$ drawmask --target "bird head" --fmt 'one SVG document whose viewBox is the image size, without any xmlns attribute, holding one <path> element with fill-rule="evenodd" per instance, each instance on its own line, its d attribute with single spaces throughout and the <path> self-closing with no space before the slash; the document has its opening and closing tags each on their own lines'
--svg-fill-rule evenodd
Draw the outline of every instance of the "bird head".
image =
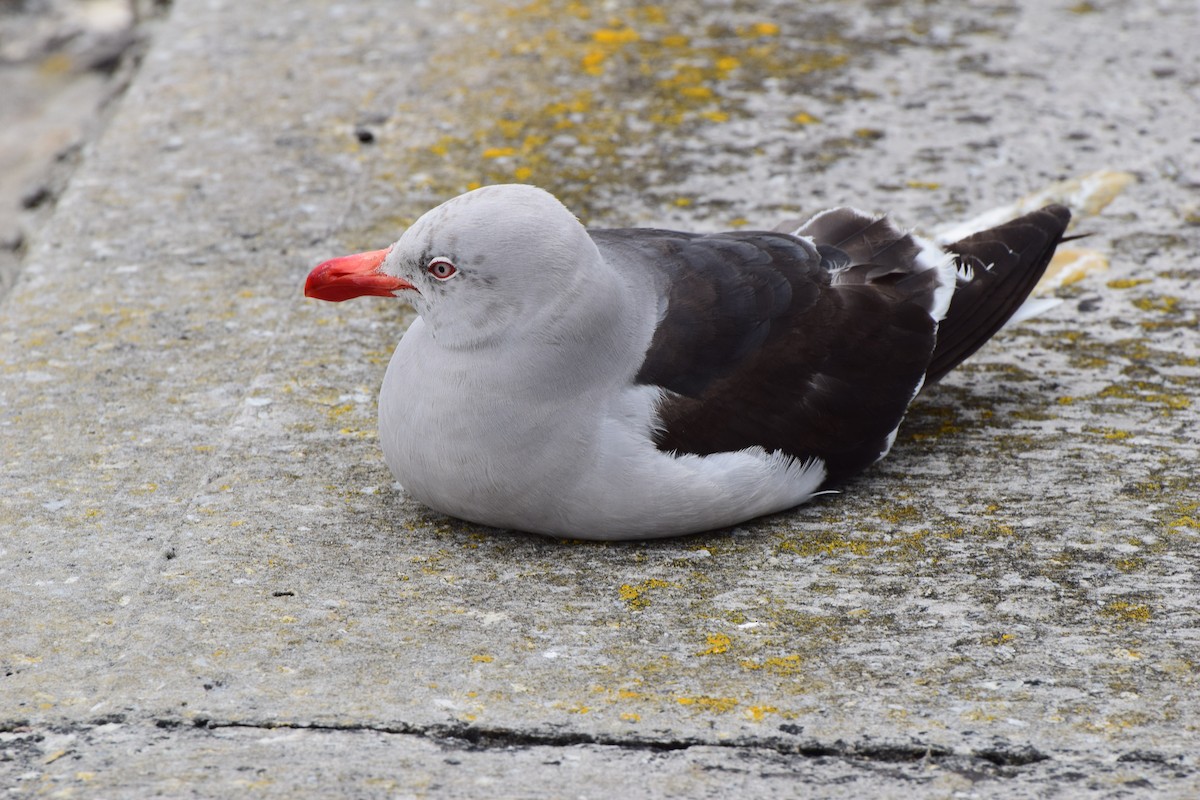
<svg viewBox="0 0 1200 800">
<path fill-rule="evenodd" d="M 319 265 L 307 276 L 305 296 L 337 302 L 361 296 L 401 297 L 411 302 L 430 328 L 435 339 L 449 346 L 473 346 L 504 333 L 509 336 L 551 313 L 580 290 L 589 265 L 599 261 L 599 254 L 583 226 L 552 194 L 528 185 L 498 185 L 481 188 L 450 200 L 424 214 L 389 248 L 331 259 Z"/>
</svg>

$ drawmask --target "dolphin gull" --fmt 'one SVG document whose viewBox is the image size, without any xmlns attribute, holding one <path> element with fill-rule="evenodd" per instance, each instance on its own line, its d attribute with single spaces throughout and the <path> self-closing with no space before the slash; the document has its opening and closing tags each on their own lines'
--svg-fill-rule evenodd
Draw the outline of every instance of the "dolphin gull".
<svg viewBox="0 0 1200 800">
<path fill-rule="evenodd" d="M 305 295 L 334 302 L 364 295 L 404 298 L 420 313 L 399 343 L 384 377 L 379 402 L 381 444 L 389 468 L 409 495 L 437 511 L 477 523 L 559 537 L 616 540 L 680 535 L 718 528 L 794 507 L 844 482 L 887 454 L 912 398 L 976 351 L 1018 311 L 1045 269 L 1071 217 L 1068 209 L 1054 204 L 941 248 L 896 228 L 888 219 L 844 207 L 827 211 L 790 230 L 696 234 L 654 229 L 586 229 L 552 194 L 528 185 L 496 185 L 463 194 L 424 214 L 390 248 L 324 261 L 307 277 Z"/>
</svg>

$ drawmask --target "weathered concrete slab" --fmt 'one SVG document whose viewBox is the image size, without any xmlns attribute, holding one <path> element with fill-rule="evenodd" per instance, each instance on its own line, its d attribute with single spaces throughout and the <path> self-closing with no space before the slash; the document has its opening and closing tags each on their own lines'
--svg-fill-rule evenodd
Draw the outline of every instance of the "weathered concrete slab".
<svg viewBox="0 0 1200 800">
<path fill-rule="evenodd" d="M 394 5 L 187 0 L 176 6 L 122 107 L 78 174 L 0 314 L 2 490 L 0 494 L 0 717 L 7 771 L 20 792 L 216 794 L 263 779 L 262 794 L 295 795 L 348 780 L 379 794 L 469 794 L 477 777 L 499 781 L 488 792 L 552 796 L 605 775 L 615 791 L 643 769 L 668 793 L 705 796 L 781 793 L 803 778 L 830 794 L 894 796 L 916 790 L 973 795 L 1118 794 L 1144 787 L 1184 797 L 1196 790 L 1199 495 L 1194 487 L 1200 371 L 1196 206 L 1200 71 L 1187 57 L 1200 12 L 1184 0 L 1141 7 L 1028 3 L 900 4 L 849 2 L 649 10 L 618 2 L 601 13 L 558 2 L 396 10 Z M 387 303 L 333 306 L 303 300 L 298 287 L 312 263 L 334 253 L 386 244 L 424 208 L 476 182 L 530 179 L 558 193 L 592 224 L 757 225 L 847 200 L 932 229 L 1097 168 L 1132 171 L 1140 181 L 1079 226 L 1113 265 L 1061 291 L 1067 302 L 1045 318 L 1005 335 L 920 401 L 890 458 L 839 496 L 734 530 L 646 545 L 585 545 L 490 531 L 428 513 L 394 489 L 374 443 L 375 389 L 406 318 Z"/>
</svg>

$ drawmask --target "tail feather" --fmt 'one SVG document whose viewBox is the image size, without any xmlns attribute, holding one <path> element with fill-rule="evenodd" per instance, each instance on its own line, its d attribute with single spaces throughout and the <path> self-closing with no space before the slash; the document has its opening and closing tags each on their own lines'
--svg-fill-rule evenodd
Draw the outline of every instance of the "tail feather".
<svg viewBox="0 0 1200 800">
<path fill-rule="evenodd" d="M 976 351 L 1002 327 L 1022 305 L 1046 269 L 1070 220 L 1070 211 L 1062 205 L 1051 205 L 996 227 L 973 234 L 944 248 L 956 256 L 959 280 L 945 317 L 939 325 L 936 344 L 925 380 L 926 386 L 934 383 Z"/>
</svg>

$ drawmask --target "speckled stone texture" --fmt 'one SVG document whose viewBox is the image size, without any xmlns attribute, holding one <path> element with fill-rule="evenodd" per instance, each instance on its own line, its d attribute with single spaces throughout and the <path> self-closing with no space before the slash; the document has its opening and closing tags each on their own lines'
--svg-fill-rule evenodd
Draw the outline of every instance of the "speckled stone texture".
<svg viewBox="0 0 1200 800">
<path fill-rule="evenodd" d="M 704 2 L 675 6 L 457 3 L 178 0 L 103 138 L 92 147 L 0 310 L 0 782 L 20 795 L 135 796 L 615 796 L 1061 797 L 1192 796 L 1200 789 L 1196 749 L 1200 718 L 1200 492 L 1195 488 L 1200 417 L 1200 226 L 1200 68 L 1192 57 L 1200 16 L 1195 2 Z M 375 390 L 409 313 L 384 299 L 328 306 L 300 296 L 306 271 L 329 255 L 384 246 L 424 209 L 476 183 L 526 179 L 556 192 L 590 224 L 756 228 L 840 202 L 890 212 L 900 223 L 932 231 L 1068 178 L 1103 169 L 1129 171 L 1139 179 L 1104 208 L 1081 213 L 1076 232 L 1111 265 L 1059 290 L 1062 306 L 1002 336 L 917 402 L 891 456 L 837 496 L 729 531 L 641 545 L 586 545 L 494 531 L 429 513 L 394 488 L 375 442 Z"/>
</svg>

